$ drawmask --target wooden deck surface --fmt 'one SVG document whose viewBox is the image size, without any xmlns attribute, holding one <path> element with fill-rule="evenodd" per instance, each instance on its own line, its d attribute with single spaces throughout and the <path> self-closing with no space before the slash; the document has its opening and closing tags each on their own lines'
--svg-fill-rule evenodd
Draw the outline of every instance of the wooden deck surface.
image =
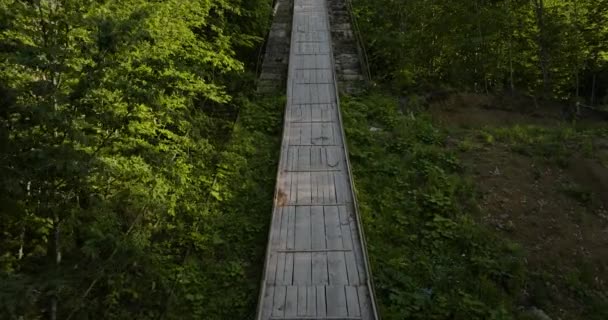
<svg viewBox="0 0 608 320">
<path fill-rule="evenodd" d="M 261 291 L 257 318 L 261 320 L 276 319 L 378 319 L 370 285 L 367 259 L 358 222 L 340 117 L 326 0 L 295 0 L 287 93 L 287 100 L 281 158 L 279 166 L 275 204 L 272 218 L 264 280 Z"/>
</svg>

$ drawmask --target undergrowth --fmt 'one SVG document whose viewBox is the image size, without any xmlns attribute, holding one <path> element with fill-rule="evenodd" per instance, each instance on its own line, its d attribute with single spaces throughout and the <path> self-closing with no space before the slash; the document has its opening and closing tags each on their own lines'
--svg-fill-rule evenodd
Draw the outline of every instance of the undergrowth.
<svg viewBox="0 0 608 320">
<path fill-rule="evenodd" d="M 446 135 L 433 125 L 429 117 L 422 115 L 405 115 L 398 112 L 397 101 L 389 96 L 373 93 L 359 97 L 345 97 L 342 104 L 354 176 L 366 235 L 368 242 L 373 275 L 381 313 L 384 319 L 515 319 L 517 312 L 515 305 L 525 281 L 522 249 L 513 243 L 498 237 L 473 221 L 478 211 L 475 188 L 461 173 L 462 169 L 456 156 L 444 146 Z"/>
<path fill-rule="evenodd" d="M 253 319 L 255 311 L 265 252 L 279 154 L 282 118 L 284 99 L 274 98 L 260 99 L 255 102 L 243 101 L 239 118 L 235 125 L 228 147 L 221 155 L 220 166 L 210 201 L 211 208 L 202 221 L 200 235 L 205 235 L 205 239 L 199 240 L 206 245 L 196 248 L 186 264 L 180 288 L 188 292 L 177 296 L 184 296 L 189 300 L 174 305 L 186 305 L 201 312 L 200 318 L 209 319 Z"/>
<path fill-rule="evenodd" d="M 541 158 L 555 163 L 563 167 L 567 166 L 569 160 L 574 154 L 579 154 L 585 157 L 590 158 L 595 156 L 596 147 L 594 144 L 595 140 L 600 137 L 608 137 L 608 130 L 605 128 L 587 128 L 571 124 L 566 124 L 556 127 L 546 127 L 530 125 L 518 125 L 507 127 L 486 127 L 478 131 L 477 140 L 485 145 L 490 145 L 494 143 L 502 143 L 506 145 L 513 151 L 523 155 Z"/>
</svg>

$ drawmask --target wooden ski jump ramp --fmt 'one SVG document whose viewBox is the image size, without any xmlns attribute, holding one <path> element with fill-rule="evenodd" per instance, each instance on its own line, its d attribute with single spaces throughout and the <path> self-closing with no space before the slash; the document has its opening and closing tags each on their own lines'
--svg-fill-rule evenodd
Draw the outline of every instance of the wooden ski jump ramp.
<svg viewBox="0 0 608 320">
<path fill-rule="evenodd" d="M 326 0 L 295 0 L 287 88 L 287 104 L 285 112 L 282 148 L 263 280 L 257 314 L 257 320 L 290 319 L 378 320 L 364 240 L 358 215 L 341 119 Z"/>
</svg>

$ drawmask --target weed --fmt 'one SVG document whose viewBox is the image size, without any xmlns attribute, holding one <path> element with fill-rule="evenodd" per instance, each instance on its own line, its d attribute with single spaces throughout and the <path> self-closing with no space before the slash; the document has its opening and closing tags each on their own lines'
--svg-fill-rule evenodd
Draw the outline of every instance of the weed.
<svg viewBox="0 0 608 320">
<path fill-rule="evenodd" d="M 560 184 L 559 189 L 567 195 L 576 200 L 582 205 L 586 207 L 590 207 L 594 205 L 595 201 L 595 196 L 592 191 L 578 184 L 571 182 Z"/>
<path fill-rule="evenodd" d="M 523 283 L 523 270 L 520 247 L 496 237 L 474 222 L 471 215 L 477 211 L 476 192 L 471 182 L 460 175 L 461 165 L 456 156 L 444 147 L 445 134 L 433 125 L 431 119 L 423 114 L 411 117 L 392 112 L 397 108 L 393 99 L 379 97 L 375 93 L 361 98 L 344 97 L 342 105 L 357 189 L 375 277 L 382 316 L 386 319 L 512 319 L 513 302 Z M 370 135 L 367 128 L 379 125 L 390 129 Z M 465 149 L 479 147 L 477 142 L 470 140 L 459 147 Z M 493 138 L 488 134 L 487 143 L 493 143 Z"/>
</svg>

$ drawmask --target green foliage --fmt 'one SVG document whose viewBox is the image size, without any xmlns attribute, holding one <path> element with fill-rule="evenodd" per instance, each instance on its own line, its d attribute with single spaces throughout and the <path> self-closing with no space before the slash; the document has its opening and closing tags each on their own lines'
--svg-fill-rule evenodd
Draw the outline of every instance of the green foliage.
<svg viewBox="0 0 608 320">
<path fill-rule="evenodd" d="M 208 203 L 208 210 L 202 220 L 198 222 L 200 230 L 192 235 L 196 238 L 191 256 L 180 270 L 180 285 L 171 301 L 171 318 L 182 319 L 191 313 L 193 318 L 218 319 L 249 319 L 256 308 L 259 279 L 264 263 L 264 256 L 276 174 L 276 169 L 279 156 L 280 135 L 276 134 L 281 128 L 284 100 L 270 98 L 256 103 L 241 100 L 242 106 L 239 120 L 235 126 L 231 141 L 220 156 L 219 168 L 213 188 L 213 196 Z M 264 126 L 255 124 L 256 120 L 262 118 L 267 119 Z"/>
<path fill-rule="evenodd" d="M 147 1 L 139 0 L 117 1 L 22 1 L 0 0 L 0 202 L 0 283 L 0 314 L 9 319 L 89 319 L 201 318 L 211 312 L 221 318 L 243 318 L 252 310 L 252 293 L 256 291 L 257 281 L 251 281 L 251 272 L 258 272 L 265 225 L 262 213 L 270 212 L 265 202 L 271 203 L 273 181 L 251 173 L 266 169 L 272 177 L 278 143 L 268 133 L 279 127 L 277 102 L 257 106 L 244 98 L 252 84 L 244 77 L 245 63 L 236 57 L 258 45 L 269 21 L 270 1 Z M 270 116 L 262 129 L 235 124 L 235 112 L 213 112 L 218 109 L 240 110 L 242 122 L 248 123 L 264 114 Z M 244 83 L 235 94 L 229 83 Z M 234 240 L 235 235 L 250 238 Z"/>
<path fill-rule="evenodd" d="M 561 99 L 578 99 L 596 105 L 606 93 L 605 79 L 608 72 L 608 40 L 608 6 L 606 1 L 564 1 L 542 0 L 529 1 L 511 0 L 442 1 L 420 0 L 405 1 L 385 0 L 352 0 L 369 53 L 370 59 L 376 78 L 392 83 L 398 91 L 434 88 L 445 85 L 460 89 L 482 92 L 519 90 L 530 94 Z"/>
<path fill-rule="evenodd" d="M 524 281 L 524 270 L 521 248 L 488 232 L 474 221 L 477 210 L 475 188 L 461 176 L 459 162 L 453 153 L 447 151 L 444 145 L 445 137 L 426 116 L 406 116 L 399 113 L 395 99 L 381 94 L 372 94 L 358 98 L 347 97 L 342 101 L 351 159 L 371 258 L 374 278 L 383 319 L 516 319 L 516 311 L 514 305 Z M 382 129 L 370 132 L 371 126 Z"/>
<path fill-rule="evenodd" d="M 594 140 L 604 137 L 608 137 L 608 132 L 603 128 L 587 128 L 583 126 L 569 125 L 565 125 L 555 128 L 530 125 L 516 125 L 509 127 L 487 127 L 479 131 L 479 135 L 478 139 L 480 143 L 489 144 L 495 143 L 494 141 L 505 144 L 518 153 L 529 156 L 539 157 L 547 161 L 552 161 L 556 162 L 563 167 L 567 166 L 570 158 L 574 155 L 578 153 L 582 154 L 586 157 L 593 157 L 595 154 Z M 487 142 L 489 138 L 492 142 Z"/>
</svg>

